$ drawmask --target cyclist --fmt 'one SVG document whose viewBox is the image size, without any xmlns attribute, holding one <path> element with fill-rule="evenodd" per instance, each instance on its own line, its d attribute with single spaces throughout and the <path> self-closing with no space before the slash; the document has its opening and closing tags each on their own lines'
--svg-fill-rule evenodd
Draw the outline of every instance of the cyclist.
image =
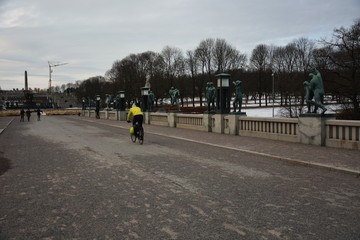
<svg viewBox="0 0 360 240">
<path fill-rule="evenodd" d="M 139 103 L 135 103 L 137 104 L 133 104 L 133 106 L 131 107 L 127 116 L 127 122 L 130 123 L 132 117 L 132 124 L 134 128 L 135 131 L 134 131 L 137 136 L 137 134 L 138 129 L 135 128 L 137 122 L 139 128 L 141 129 L 142 128 L 143 118 L 143 113 L 140 107 L 139 108 Z"/>
</svg>

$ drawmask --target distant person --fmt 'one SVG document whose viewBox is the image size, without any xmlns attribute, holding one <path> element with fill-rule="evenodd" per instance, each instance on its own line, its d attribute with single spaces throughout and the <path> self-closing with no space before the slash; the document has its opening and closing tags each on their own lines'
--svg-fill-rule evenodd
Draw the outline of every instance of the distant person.
<svg viewBox="0 0 360 240">
<path fill-rule="evenodd" d="M 20 122 L 24 122 L 24 120 L 25 112 L 23 108 L 22 108 L 20 112 L 20 118 L 21 116 L 20 121 Z"/>
<path fill-rule="evenodd" d="M 41 111 L 39 107 L 37 110 L 37 113 L 38 121 L 40 121 Z"/>
<path fill-rule="evenodd" d="M 30 121 L 31 113 L 30 109 L 27 109 L 26 114 L 28 121 L 29 122 Z"/>
<path fill-rule="evenodd" d="M 100 109 L 98 105 L 97 104 L 95 109 L 96 117 L 98 119 L 100 119 Z"/>
</svg>

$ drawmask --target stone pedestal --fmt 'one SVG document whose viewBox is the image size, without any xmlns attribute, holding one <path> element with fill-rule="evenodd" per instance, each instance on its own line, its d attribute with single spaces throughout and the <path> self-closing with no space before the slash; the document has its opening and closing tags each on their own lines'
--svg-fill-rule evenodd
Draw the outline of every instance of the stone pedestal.
<svg viewBox="0 0 360 240">
<path fill-rule="evenodd" d="M 307 114 L 301 114 L 299 117 L 299 141 L 300 143 L 316 145 L 325 146 L 325 140 L 326 136 L 325 127 L 325 120 L 330 119 L 336 117 L 332 114 L 315 114 L 309 113 Z"/>
<path fill-rule="evenodd" d="M 126 121 L 127 119 L 127 112 L 125 111 L 118 111 L 118 120 L 122 121 Z"/>
<path fill-rule="evenodd" d="M 224 133 L 224 114 L 217 114 L 213 115 L 213 116 L 215 120 L 214 126 L 212 126 L 212 132 L 219 133 Z"/>
<path fill-rule="evenodd" d="M 228 115 L 224 116 L 224 120 L 223 133 L 233 135 L 239 135 L 239 117 L 246 117 L 246 113 L 244 112 L 233 112 Z"/>
<path fill-rule="evenodd" d="M 144 123 L 146 124 L 150 124 L 150 112 L 144 112 Z"/>
<path fill-rule="evenodd" d="M 203 121 L 204 127 L 207 132 L 212 132 L 212 114 L 210 114 L 204 113 L 203 117 Z"/>
<path fill-rule="evenodd" d="M 225 120 L 224 133 L 227 134 L 234 135 L 238 135 L 239 124 L 238 120 L 240 115 L 236 114 L 231 114 L 226 117 L 225 116 Z"/>
<path fill-rule="evenodd" d="M 176 118 L 175 120 L 176 114 L 174 112 L 170 112 L 169 114 L 168 112 L 168 117 L 169 127 L 171 127 L 175 128 L 176 126 Z"/>
</svg>

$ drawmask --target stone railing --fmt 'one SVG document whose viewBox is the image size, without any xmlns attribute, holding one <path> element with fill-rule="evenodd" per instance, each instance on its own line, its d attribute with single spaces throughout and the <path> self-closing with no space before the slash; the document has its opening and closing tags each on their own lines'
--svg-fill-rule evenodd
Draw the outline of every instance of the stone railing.
<svg viewBox="0 0 360 240">
<path fill-rule="evenodd" d="M 145 121 L 148 125 L 149 124 L 164 126 L 169 126 L 168 114 L 166 113 L 152 113 L 150 114 L 146 114 Z"/>
<path fill-rule="evenodd" d="M 146 124 L 189 129 L 235 135 L 272 139 L 277 140 L 286 141 L 325 146 L 360 150 L 360 121 L 356 121 L 334 120 L 334 116 L 328 115 L 303 115 L 298 118 L 275 118 L 253 117 L 248 117 L 245 115 L 225 114 L 193 114 L 171 113 L 152 113 L 146 112 L 144 119 Z M 125 121 L 127 112 L 103 111 L 99 116 L 102 118 Z M 83 111 L 83 116 L 95 117 L 95 111 Z"/>
<path fill-rule="evenodd" d="M 326 141 L 326 146 L 344 148 L 356 149 L 360 149 L 360 121 L 350 121 L 330 120 L 325 121 Z"/>
<path fill-rule="evenodd" d="M 100 111 L 100 118 L 108 119 L 113 120 L 121 120 L 125 121 L 126 119 L 126 114 L 128 114 L 124 111 Z M 81 110 L 81 114 L 84 116 L 94 118 L 96 118 L 96 115 L 95 110 L 91 109 L 92 110 Z"/>
<path fill-rule="evenodd" d="M 183 128 L 199 130 L 205 130 L 203 122 L 203 114 L 177 114 L 175 118 L 175 123 L 177 128 Z"/>
<path fill-rule="evenodd" d="M 277 140 L 296 142 L 298 141 L 298 119 L 282 118 L 266 118 L 244 117 L 239 117 L 239 135 L 244 136 L 259 137 Z"/>
</svg>

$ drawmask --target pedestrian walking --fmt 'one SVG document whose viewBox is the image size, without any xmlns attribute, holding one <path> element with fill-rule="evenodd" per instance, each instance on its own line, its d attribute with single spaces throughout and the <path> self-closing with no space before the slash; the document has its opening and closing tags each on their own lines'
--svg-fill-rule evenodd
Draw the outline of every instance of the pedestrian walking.
<svg viewBox="0 0 360 240">
<path fill-rule="evenodd" d="M 27 109 L 26 114 L 28 121 L 29 122 L 30 121 L 31 113 L 30 109 Z"/>
<path fill-rule="evenodd" d="M 22 108 L 20 112 L 20 118 L 21 116 L 20 121 L 20 122 L 24 122 L 24 120 L 25 112 L 23 108 Z"/>
<path fill-rule="evenodd" d="M 36 120 L 40 121 L 41 111 L 39 107 L 37 110 L 37 115 L 38 119 Z"/>
<path fill-rule="evenodd" d="M 100 108 L 96 106 L 95 113 L 96 111 L 96 118 L 99 119 L 100 119 Z"/>
</svg>

